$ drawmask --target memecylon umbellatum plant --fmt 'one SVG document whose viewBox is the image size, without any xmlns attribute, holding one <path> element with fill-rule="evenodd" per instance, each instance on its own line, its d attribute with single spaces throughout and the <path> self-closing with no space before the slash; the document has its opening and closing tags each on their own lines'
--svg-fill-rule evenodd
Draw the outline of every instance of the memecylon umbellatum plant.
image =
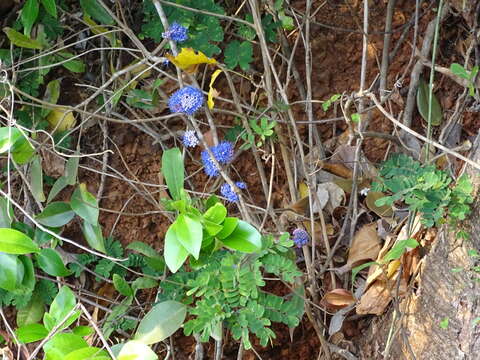
<svg viewBox="0 0 480 360">
<path fill-rule="evenodd" d="M 292 239 L 296 246 L 300 248 L 300 247 L 304 246 L 309 243 L 310 237 L 307 231 L 306 231 L 302 229 L 298 228 L 293 231 L 293 237 Z"/>
<path fill-rule="evenodd" d="M 210 148 L 211 151 L 218 163 L 225 165 L 231 162 L 233 158 L 234 153 L 233 148 L 233 144 L 227 141 L 223 141 L 218 145 Z M 205 173 L 209 176 L 215 177 L 219 175 L 219 169 L 211 157 L 207 150 L 202 150 L 201 157 L 204 168 Z"/>
<path fill-rule="evenodd" d="M 199 144 L 199 140 L 196 135 L 195 131 L 191 130 L 187 130 L 182 137 L 182 142 L 185 147 L 195 147 Z"/>
<path fill-rule="evenodd" d="M 235 193 L 233 189 L 229 184 L 226 183 L 221 186 L 220 191 L 223 196 L 230 202 L 236 202 L 240 199 L 239 198 L 238 194 Z M 235 182 L 235 185 L 240 189 L 246 189 L 246 184 L 243 182 Z"/>
<path fill-rule="evenodd" d="M 167 31 L 162 33 L 162 37 L 165 39 L 171 40 L 177 42 L 183 42 L 187 40 L 188 38 L 188 29 L 176 22 L 173 22 L 169 27 Z"/>
</svg>

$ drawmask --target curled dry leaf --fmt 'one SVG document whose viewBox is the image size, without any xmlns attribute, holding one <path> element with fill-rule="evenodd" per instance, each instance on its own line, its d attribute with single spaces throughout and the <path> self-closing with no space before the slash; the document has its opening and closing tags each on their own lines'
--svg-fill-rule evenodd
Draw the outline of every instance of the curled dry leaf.
<svg viewBox="0 0 480 360">
<path fill-rule="evenodd" d="M 356 300 L 352 293 L 350 291 L 343 289 L 335 289 L 326 293 L 323 300 L 329 305 L 334 307 L 341 308 L 354 304 Z"/>
<path fill-rule="evenodd" d="M 317 213 L 324 209 L 331 213 L 332 213 L 334 209 L 341 205 L 344 201 L 345 197 L 345 193 L 343 189 L 334 183 L 330 182 L 317 185 L 317 195 L 318 199 L 314 199 L 314 205 L 313 210 Z"/>
<path fill-rule="evenodd" d="M 396 277 L 388 282 L 379 280 L 375 281 L 363 295 L 360 300 L 356 308 L 357 314 L 362 315 L 368 314 L 381 315 L 385 310 L 396 293 Z M 401 296 L 405 294 L 407 289 L 407 283 L 403 277 L 400 281 L 398 295 Z"/>
<path fill-rule="evenodd" d="M 381 248 L 380 239 L 377 232 L 377 225 L 374 221 L 374 223 L 367 224 L 358 230 L 354 237 L 349 253 L 347 264 L 350 268 L 356 265 L 360 262 L 374 260 L 376 259 L 379 253 Z"/>
</svg>

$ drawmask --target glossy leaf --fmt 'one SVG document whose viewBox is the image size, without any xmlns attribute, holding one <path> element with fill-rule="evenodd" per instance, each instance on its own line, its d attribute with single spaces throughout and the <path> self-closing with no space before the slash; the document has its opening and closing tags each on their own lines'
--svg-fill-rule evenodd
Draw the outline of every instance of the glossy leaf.
<svg viewBox="0 0 480 360">
<path fill-rule="evenodd" d="M 403 240 L 396 242 L 394 246 L 389 250 L 382 260 L 382 262 L 387 262 L 393 260 L 399 259 L 408 248 L 413 249 L 419 246 L 419 244 L 415 239 L 409 238 L 410 239 Z"/>
<path fill-rule="evenodd" d="M 17 230 L 6 228 L 0 228 L 0 251 L 5 253 L 12 254 L 24 254 L 35 253 L 40 251 L 39 247 L 26 235 L 21 232 Z"/>
<path fill-rule="evenodd" d="M 11 150 L 12 158 L 18 165 L 22 165 L 28 163 L 35 153 L 35 149 L 29 141 L 28 139 L 22 136 L 13 145 Z"/>
<path fill-rule="evenodd" d="M 58 253 L 58 252 L 53 249 L 49 248 L 43 248 L 37 256 L 38 266 L 46 273 L 53 276 L 57 276 L 62 277 L 70 275 L 72 273 L 65 266 L 62 259 Z"/>
<path fill-rule="evenodd" d="M 173 226 L 170 226 L 166 234 L 165 239 L 164 252 L 164 256 L 166 264 L 171 272 L 174 273 L 183 265 L 188 256 L 188 252 L 182 245 L 179 241 L 177 237 L 176 231 Z"/>
<path fill-rule="evenodd" d="M 43 349 L 45 353 L 45 360 L 63 360 L 67 355 L 76 350 L 82 349 L 88 347 L 88 343 L 81 337 L 77 335 L 70 333 L 58 333 L 44 345 Z"/>
<path fill-rule="evenodd" d="M 147 345 L 159 342 L 167 338 L 177 331 L 182 325 L 186 316 L 186 306 L 178 302 L 169 300 L 156 304 L 145 316 L 141 321 L 137 329 L 134 340 L 136 340 Z"/>
<path fill-rule="evenodd" d="M 173 148 L 168 150 L 164 151 L 162 158 L 162 173 L 164 177 L 171 196 L 173 200 L 181 200 L 181 191 L 184 185 L 184 165 L 182 155 L 178 148 Z"/>
<path fill-rule="evenodd" d="M 70 205 L 66 202 L 52 202 L 44 208 L 42 212 L 36 216 L 36 220 L 41 224 L 45 226 L 52 227 L 60 227 L 67 224 L 72 220 L 75 215 Z"/>
<path fill-rule="evenodd" d="M 216 235 L 216 237 L 222 240 L 231 235 L 237 226 L 238 222 L 238 218 L 232 217 L 226 217 L 222 225 L 223 227 L 221 231 Z"/>
<path fill-rule="evenodd" d="M 87 222 L 93 225 L 97 225 L 98 221 L 99 212 L 98 203 L 95 197 L 86 189 L 86 185 L 82 183 L 77 188 L 72 195 L 70 202 L 73 211 L 83 219 Z"/>
<path fill-rule="evenodd" d="M 4 31 L 12 44 L 17 46 L 20 47 L 31 49 L 37 49 L 42 50 L 43 46 L 39 41 L 31 39 L 28 37 L 11 28 L 5 26 Z"/>
<path fill-rule="evenodd" d="M 16 335 L 20 342 L 26 344 L 44 339 L 48 335 L 48 331 L 42 324 L 36 323 L 31 323 L 29 324 L 20 326 L 16 331 Z"/>
<path fill-rule="evenodd" d="M 84 347 L 70 352 L 67 356 L 59 360 L 90 360 L 111 359 L 108 354 L 108 352 L 99 348 L 95 347 Z"/>
<path fill-rule="evenodd" d="M 85 221 L 82 226 L 82 231 L 88 244 L 94 249 L 101 252 L 106 253 L 105 242 L 103 237 L 102 230 L 100 225 L 93 225 Z"/>
<path fill-rule="evenodd" d="M 417 92 L 417 107 L 422 118 L 426 121 L 428 121 L 429 103 L 429 85 L 422 79 L 420 79 Z M 440 125 L 443 119 L 442 109 L 440 104 L 438 100 L 434 94 L 432 94 L 431 115 L 431 123 L 434 127 Z"/>
<path fill-rule="evenodd" d="M 31 293 L 34 289 L 36 280 L 35 277 L 35 270 L 31 258 L 25 255 L 19 255 L 18 260 L 22 263 L 24 270 L 24 275 L 20 285 L 16 288 L 14 292 L 18 295 Z"/>
<path fill-rule="evenodd" d="M 61 330 L 67 327 L 71 324 L 80 316 L 80 312 L 76 311 L 72 314 L 68 320 L 63 321 L 76 305 L 76 300 L 75 296 L 71 290 L 66 286 L 62 286 L 57 295 L 53 301 L 50 307 L 49 312 L 44 314 L 44 319 L 43 319 L 45 327 L 50 331 L 57 325 L 62 322 Z"/>
<path fill-rule="evenodd" d="M 25 307 L 18 309 L 16 317 L 17 326 L 21 327 L 26 325 L 33 324 L 39 322 L 42 318 L 45 311 L 44 304 L 41 298 L 37 292 L 34 292 L 31 299 Z"/>
<path fill-rule="evenodd" d="M 217 203 L 211 207 L 206 211 L 204 215 L 204 219 L 212 222 L 216 224 L 220 224 L 224 221 L 227 214 L 227 210 L 225 206 L 221 203 Z"/>
<path fill-rule="evenodd" d="M 139 341 L 131 340 L 124 344 L 120 345 L 121 348 L 117 356 L 117 360 L 157 360 L 158 358 L 157 356 L 149 346 Z"/>
<path fill-rule="evenodd" d="M 80 326 L 76 326 L 72 331 L 73 333 L 79 336 L 84 337 L 92 334 L 96 331 L 92 328 L 88 326 L 84 326 L 82 325 Z"/>
<path fill-rule="evenodd" d="M 17 256 L 0 252 L 0 288 L 10 291 L 14 291 L 21 283 L 23 279 L 25 271 L 23 264 L 18 258 Z"/>
<path fill-rule="evenodd" d="M 31 188 L 33 197 L 39 202 L 45 201 L 45 195 L 43 191 L 43 172 L 41 163 L 41 159 L 38 155 L 34 156 L 31 165 L 30 170 Z"/>
<path fill-rule="evenodd" d="M 253 252 L 260 251 L 262 246 L 261 237 L 260 232 L 251 225 L 244 221 L 239 220 L 237 226 L 231 234 L 227 237 L 222 240 L 223 244 L 228 247 L 232 249 L 247 253 L 251 253 Z"/>
<path fill-rule="evenodd" d="M 31 30 L 34 24 L 37 19 L 39 12 L 39 5 L 38 0 L 27 0 L 24 4 L 23 9 L 22 7 L 21 15 L 20 19 L 24 28 L 24 33 L 26 36 L 30 36 Z"/>
<path fill-rule="evenodd" d="M 200 222 L 194 218 L 187 215 L 180 214 L 177 219 L 171 226 L 174 227 L 177 239 L 186 250 L 197 259 L 200 252 L 203 235 L 202 226 Z"/>
<path fill-rule="evenodd" d="M 23 137 L 22 133 L 17 129 L 12 127 L 1 127 L 0 130 L 0 153 L 2 153 L 6 152 L 10 149 L 12 148 L 16 141 L 22 137 Z"/>
<path fill-rule="evenodd" d="M 113 274 L 113 278 L 112 278 L 115 289 L 121 294 L 125 296 L 133 296 L 134 294 L 132 289 L 125 279 L 117 274 Z"/>
<path fill-rule="evenodd" d="M 148 257 L 158 257 L 159 255 L 151 246 L 143 242 L 139 241 L 134 241 L 129 244 L 126 248 L 127 249 L 134 251 Z"/>
<path fill-rule="evenodd" d="M 147 289 L 152 288 L 158 286 L 158 283 L 154 279 L 145 277 L 139 277 L 132 282 L 132 286 L 133 292 L 135 292 L 142 289 Z"/>
</svg>

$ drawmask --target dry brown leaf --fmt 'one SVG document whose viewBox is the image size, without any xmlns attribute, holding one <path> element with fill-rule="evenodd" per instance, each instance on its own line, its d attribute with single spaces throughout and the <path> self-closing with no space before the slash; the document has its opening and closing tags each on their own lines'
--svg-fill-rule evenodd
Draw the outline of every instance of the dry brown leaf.
<svg viewBox="0 0 480 360">
<path fill-rule="evenodd" d="M 332 306 L 339 307 L 345 307 L 353 304 L 357 301 L 353 295 L 350 291 L 343 289 L 334 289 L 325 294 L 324 299 L 325 302 Z"/>
<path fill-rule="evenodd" d="M 381 246 L 381 241 L 378 235 L 376 222 L 364 225 L 354 236 L 348 257 L 347 264 L 350 268 L 357 263 L 369 260 L 375 260 L 380 252 Z"/>
<path fill-rule="evenodd" d="M 321 165 L 323 169 L 343 178 L 350 179 L 352 178 L 353 174 L 352 170 L 340 163 L 335 163 L 323 162 Z"/>
<path fill-rule="evenodd" d="M 393 212 L 392 207 L 387 205 L 379 206 L 375 205 L 376 200 L 377 200 L 386 196 L 386 195 L 380 192 L 369 191 L 366 197 L 365 201 L 367 206 L 371 211 L 375 212 L 378 216 L 383 217 L 387 217 L 389 218 L 393 216 Z"/>
<path fill-rule="evenodd" d="M 388 282 L 379 280 L 375 281 L 363 295 L 360 300 L 356 308 L 357 314 L 362 315 L 368 314 L 381 315 L 389 304 L 392 299 L 396 289 L 396 277 Z M 398 295 L 401 296 L 405 294 L 407 289 L 407 282 L 402 278 L 400 282 Z"/>
<path fill-rule="evenodd" d="M 342 188 L 334 183 L 330 182 L 317 185 L 317 195 L 318 199 L 315 199 L 313 209 L 314 212 L 318 213 L 325 208 L 328 212 L 332 213 L 334 209 L 341 205 L 344 201 L 345 197 L 345 193 Z"/>
</svg>

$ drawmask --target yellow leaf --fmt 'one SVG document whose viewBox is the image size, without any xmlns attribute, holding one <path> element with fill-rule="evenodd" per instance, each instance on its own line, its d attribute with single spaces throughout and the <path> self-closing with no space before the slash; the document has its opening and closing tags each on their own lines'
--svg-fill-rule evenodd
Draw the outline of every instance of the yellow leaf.
<svg viewBox="0 0 480 360">
<path fill-rule="evenodd" d="M 299 197 L 301 198 L 308 197 L 309 192 L 308 190 L 308 186 L 303 182 L 299 184 Z"/>
<path fill-rule="evenodd" d="M 208 100 L 207 99 L 208 108 L 211 109 L 214 107 L 214 103 L 213 99 L 219 95 L 219 93 L 214 87 L 213 89 L 213 84 L 222 71 L 223 70 L 217 69 L 212 75 L 209 87 Z"/>
<path fill-rule="evenodd" d="M 202 64 L 216 64 L 217 62 L 215 59 L 207 57 L 206 55 L 199 51 L 197 53 L 191 48 L 182 48 L 181 52 L 175 57 L 171 55 L 167 54 L 166 57 L 173 63 L 178 67 L 185 71 L 189 73 L 193 73 L 197 70 L 197 65 Z"/>
<path fill-rule="evenodd" d="M 65 131 L 72 128 L 75 124 L 75 118 L 71 110 L 65 108 L 59 107 L 61 108 L 54 108 L 47 117 L 47 121 L 48 121 L 52 129 L 56 131 Z"/>
</svg>

